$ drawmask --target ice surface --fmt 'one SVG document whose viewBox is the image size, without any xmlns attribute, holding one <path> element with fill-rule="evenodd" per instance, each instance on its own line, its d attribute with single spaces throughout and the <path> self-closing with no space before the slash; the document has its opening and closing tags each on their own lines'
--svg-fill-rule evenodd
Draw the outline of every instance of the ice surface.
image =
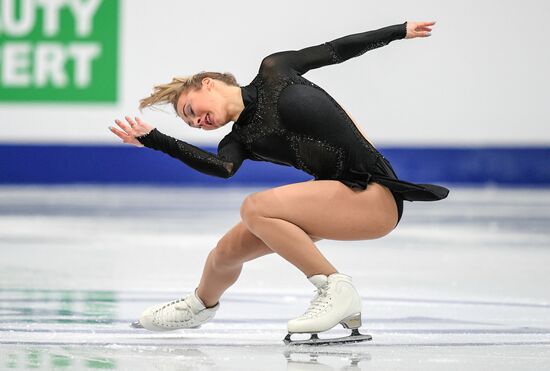
<svg viewBox="0 0 550 371">
<path fill-rule="evenodd" d="M 287 320 L 302 313 L 313 295 L 313 288 L 301 272 L 275 254 L 247 263 L 239 280 L 224 296 L 216 319 L 198 329 L 166 333 L 153 333 L 128 327 L 146 306 L 184 296 L 196 287 L 206 255 L 226 231 L 239 221 L 239 206 L 245 196 L 258 188 L 78 187 L 0 187 L 0 369 L 237 370 L 351 370 L 355 369 L 462 370 L 550 370 L 550 189 L 454 189 L 447 200 L 435 203 L 405 203 L 405 214 L 398 228 L 391 235 L 375 241 L 319 241 L 318 246 L 341 272 L 351 275 L 363 298 L 363 332 L 374 336 L 369 343 L 316 347 L 290 347 L 283 344 Z M 344 336 L 350 330 L 334 329 L 329 336 Z"/>
</svg>

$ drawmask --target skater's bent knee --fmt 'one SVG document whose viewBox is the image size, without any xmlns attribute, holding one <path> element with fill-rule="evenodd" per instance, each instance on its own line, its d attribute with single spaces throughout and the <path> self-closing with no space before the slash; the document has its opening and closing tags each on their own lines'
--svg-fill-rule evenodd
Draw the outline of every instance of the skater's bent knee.
<svg viewBox="0 0 550 371">
<path fill-rule="evenodd" d="M 240 209 L 240 215 L 242 220 L 244 224 L 250 227 L 258 217 L 264 216 L 264 208 L 262 200 L 262 197 L 255 194 L 253 194 L 246 197 L 243 202 Z"/>
<path fill-rule="evenodd" d="M 243 220 L 246 219 L 255 212 L 258 208 L 257 202 L 256 201 L 253 195 L 248 195 L 243 201 L 240 208 L 240 215 Z"/>
</svg>

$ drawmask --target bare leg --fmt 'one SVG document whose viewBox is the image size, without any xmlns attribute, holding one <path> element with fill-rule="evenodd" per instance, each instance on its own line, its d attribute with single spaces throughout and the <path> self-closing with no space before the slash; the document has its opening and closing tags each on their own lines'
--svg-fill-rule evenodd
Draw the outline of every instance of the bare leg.
<svg viewBox="0 0 550 371">
<path fill-rule="evenodd" d="M 260 239 L 249 231 L 241 221 L 221 238 L 216 247 L 209 253 L 203 270 L 203 274 L 197 290 L 197 294 L 207 307 L 215 306 L 221 296 L 238 278 L 243 267 L 243 263 L 274 252 Z M 312 238 L 312 241 L 318 241 L 318 238 Z"/>
<path fill-rule="evenodd" d="M 337 271 L 317 248 L 308 235 L 313 235 L 322 238 L 337 240 L 364 240 L 382 237 L 393 229 L 397 221 L 397 210 L 394 198 L 388 189 L 372 182 L 366 190 L 353 190 L 339 181 L 327 180 L 318 180 L 288 185 L 252 194 L 245 199 L 241 208 L 241 217 L 247 228 L 264 242 L 268 247 L 293 264 L 308 277 L 317 274 L 329 275 Z"/>
<path fill-rule="evenodd" d="M 338 240 L 357 240 L 379 238 L 391 231 L 397 220 L 396 206 L 392 194 L 384 187 L 374 183 L 365 191 L 354 191 L 338 181 L 309 181 L 275 188 L 250 195 L 245 200 L 241 208 L 242 221 L 235 226 L 219 241 L 217 246 L 209 253 L 197 291 L 198 295 L 208 307 L 216 304 L 224 291 L 238 279 L 244 262 L 275 252 L 296 266 L 308 277 L 315 274 L 323 274 L 328 275 L 336 271 L 313 243 L 324 238 Z"/>
</svg>

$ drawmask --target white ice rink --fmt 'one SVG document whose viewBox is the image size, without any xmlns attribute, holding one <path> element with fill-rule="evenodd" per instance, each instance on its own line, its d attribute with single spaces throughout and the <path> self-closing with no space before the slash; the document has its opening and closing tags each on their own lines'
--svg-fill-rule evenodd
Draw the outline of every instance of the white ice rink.
<svg viewBox="0 0 550 371">
<path fill-rule="evenodd" d="M 303 313 L 313 295 L 313 287 L 299 271 L 275 254 L 247 263 L 239 280 L 224 296 L 216 318 L 199 329 L 157 334 L 127 326 L 149 305 L 182 297 L 196 287 L 206 255 L 220 237 L 239 220 L 239 206 L 246 195 L 260 188 L 172 188 L 74 187 L 6 187 L 0 188 L 0 369 L 131 370 L 322 370 L 550 370 L 550 190 L 463 189 L 452 187 L 449 199 L 434 203 L 405 203 L 404 216 L 398 228 L 384 239 L 369 241 L 319 241 L 318 246 L 341 272 L 351 275 L 363 299 L 363 332 L 374 336 L 371 342 L 344 346 L 294 347 L 282 344 L 287 320 Z M 330 336 L 344 336 L 348 331 L 335 329 Z"/>
</svg>

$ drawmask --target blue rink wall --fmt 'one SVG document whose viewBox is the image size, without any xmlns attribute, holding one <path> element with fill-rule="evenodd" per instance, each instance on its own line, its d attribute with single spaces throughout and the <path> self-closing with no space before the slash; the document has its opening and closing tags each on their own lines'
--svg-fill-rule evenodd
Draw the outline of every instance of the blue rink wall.
<svg viewBox="0 0 550 371">
<path fill-rule="evenodd" d="M 292 168 L 263 162 L 245 161 L 235 176 L 229 179 L 222 179 L 202 174 L 168 156 L 152 150 L 125 146 L 87 145 L 36 145 L 2 144 L 0 148 L 0 184 L 66 184 L 71 183 L 112 184 L 164 184 L 224 186 L 251 184 L 282 184 L 312 179 L 309 175 Z M 480 185 L 527 186 L 550 186 L 550 147 L 474 147 L 452 148 L 420 147 L 385 147 L 380 150 L 392 163 L 400 178 L 415 182 L 433 182 Z M 217 149 L 211 147 L 201 147 L 215 154 Z"/>
</svg>

